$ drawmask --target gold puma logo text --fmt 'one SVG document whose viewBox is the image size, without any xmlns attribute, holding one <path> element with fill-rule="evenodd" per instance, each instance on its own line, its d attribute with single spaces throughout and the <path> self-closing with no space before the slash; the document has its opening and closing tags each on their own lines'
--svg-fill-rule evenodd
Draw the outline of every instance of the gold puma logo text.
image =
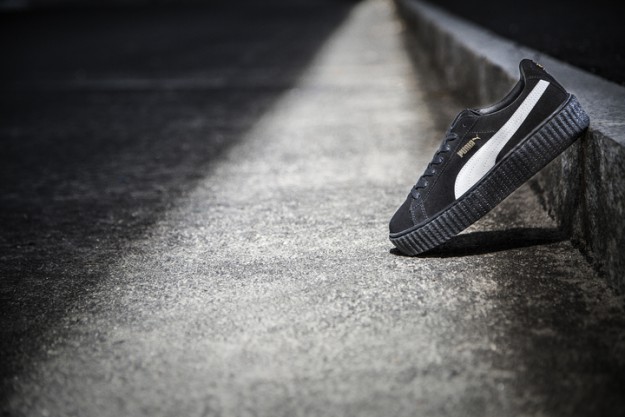
<svg viewBox="0 0 625 417">
<path fill-rule="evenodd" d="M 476 145 L 475 141 L 480 140 L 479 136 L 475 135 L 477 136 L 471 139 L 464 145 L 460 149 L 457 153 L 458 156 L 462 158 L 465 155 Z"/>
</svg>

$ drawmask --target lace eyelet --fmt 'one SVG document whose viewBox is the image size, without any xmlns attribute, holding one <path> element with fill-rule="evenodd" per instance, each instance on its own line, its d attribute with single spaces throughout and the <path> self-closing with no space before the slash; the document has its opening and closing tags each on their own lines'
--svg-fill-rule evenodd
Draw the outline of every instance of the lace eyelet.
<svg viewBox="0 0 625 417">
<path fill-rule="evenodd" d="M 432 160 L 428 165 L 423 175 L 419 179 L 419 180 L 415 186 L 414 191 L 413 197 L 418 199 L 421 194 L 415 191 L 418 189 L 427 188 L 429 185 L 429 181 L 425 180 L 426 177 L 430 177 L 434 176 L 439 172 L 432 166 L 436 165 L 440 165 L 445 162 L 445 158 L 443 154 L 450 152 L 452 148 L 448 143 L 449 142 L 458 139 L 458 135 L 454 132 L 447 131 L 444 141 Z"/>
</svg>

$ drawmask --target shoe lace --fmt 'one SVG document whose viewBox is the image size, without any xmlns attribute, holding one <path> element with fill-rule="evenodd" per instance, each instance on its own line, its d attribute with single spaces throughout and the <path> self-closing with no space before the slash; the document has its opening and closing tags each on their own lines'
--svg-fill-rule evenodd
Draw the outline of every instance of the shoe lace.
<svg viewBox="0 0 625 417">
<path fill-rule="evenodd" d="M 436 174 L 438 165 L 442 164 L 445 160 L 443 155 L 451 150 L 450 142 L 458 139 L 458 135 L 454 132 L 448 131 L 443 142 L 435 154 L 432 160 L 428 165 L 425 171 L 411 190 L 411 194 L 413 198 L 419 198 L 419 190 L 425 188 L 429 185 L 429 178 Z"/>
</svg>

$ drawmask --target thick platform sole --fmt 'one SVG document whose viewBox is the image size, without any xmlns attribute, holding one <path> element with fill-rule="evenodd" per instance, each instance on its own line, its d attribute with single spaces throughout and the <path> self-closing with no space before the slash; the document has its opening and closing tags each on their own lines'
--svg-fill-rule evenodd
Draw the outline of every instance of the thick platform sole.
<svg viewBox="0 0 625 417">
<path fill-rule="evenodd" d="M 417 255 L 436 247 L 458 234 L 485 215 L 514 191 L 575 142 L 583 133 L 589 125 L 589 117 L 583 110 L 575 96 L 571 95 L 568 101 L 554 114 L 511 151 L 477 183 L 473 187 L 446 209 L 425 223 L 403 232 L 389 235 L 391 242 L 403 253 L 409 255 Z"/>
</svg>

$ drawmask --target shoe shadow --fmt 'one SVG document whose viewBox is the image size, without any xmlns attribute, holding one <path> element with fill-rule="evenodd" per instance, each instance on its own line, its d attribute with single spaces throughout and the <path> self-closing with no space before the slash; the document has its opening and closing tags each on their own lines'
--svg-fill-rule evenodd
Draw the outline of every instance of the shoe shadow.
<svg viewBox="0 0 625 417">
<path fill-rule="evenodd" d="M 437 258 L 456 257 L 478 255 L 508 250 L 555 243 L 563 241 L 568 238 L 564 232 L 556 228 L 513 228 L 505 230 L 471 232 L 469 233 L 458 235 L 441 245 L 426 252 L 416 256 L 420 258 Z M 399 256 L 406 256 L 394 248 L 389 252 Z"/>
</svg>

